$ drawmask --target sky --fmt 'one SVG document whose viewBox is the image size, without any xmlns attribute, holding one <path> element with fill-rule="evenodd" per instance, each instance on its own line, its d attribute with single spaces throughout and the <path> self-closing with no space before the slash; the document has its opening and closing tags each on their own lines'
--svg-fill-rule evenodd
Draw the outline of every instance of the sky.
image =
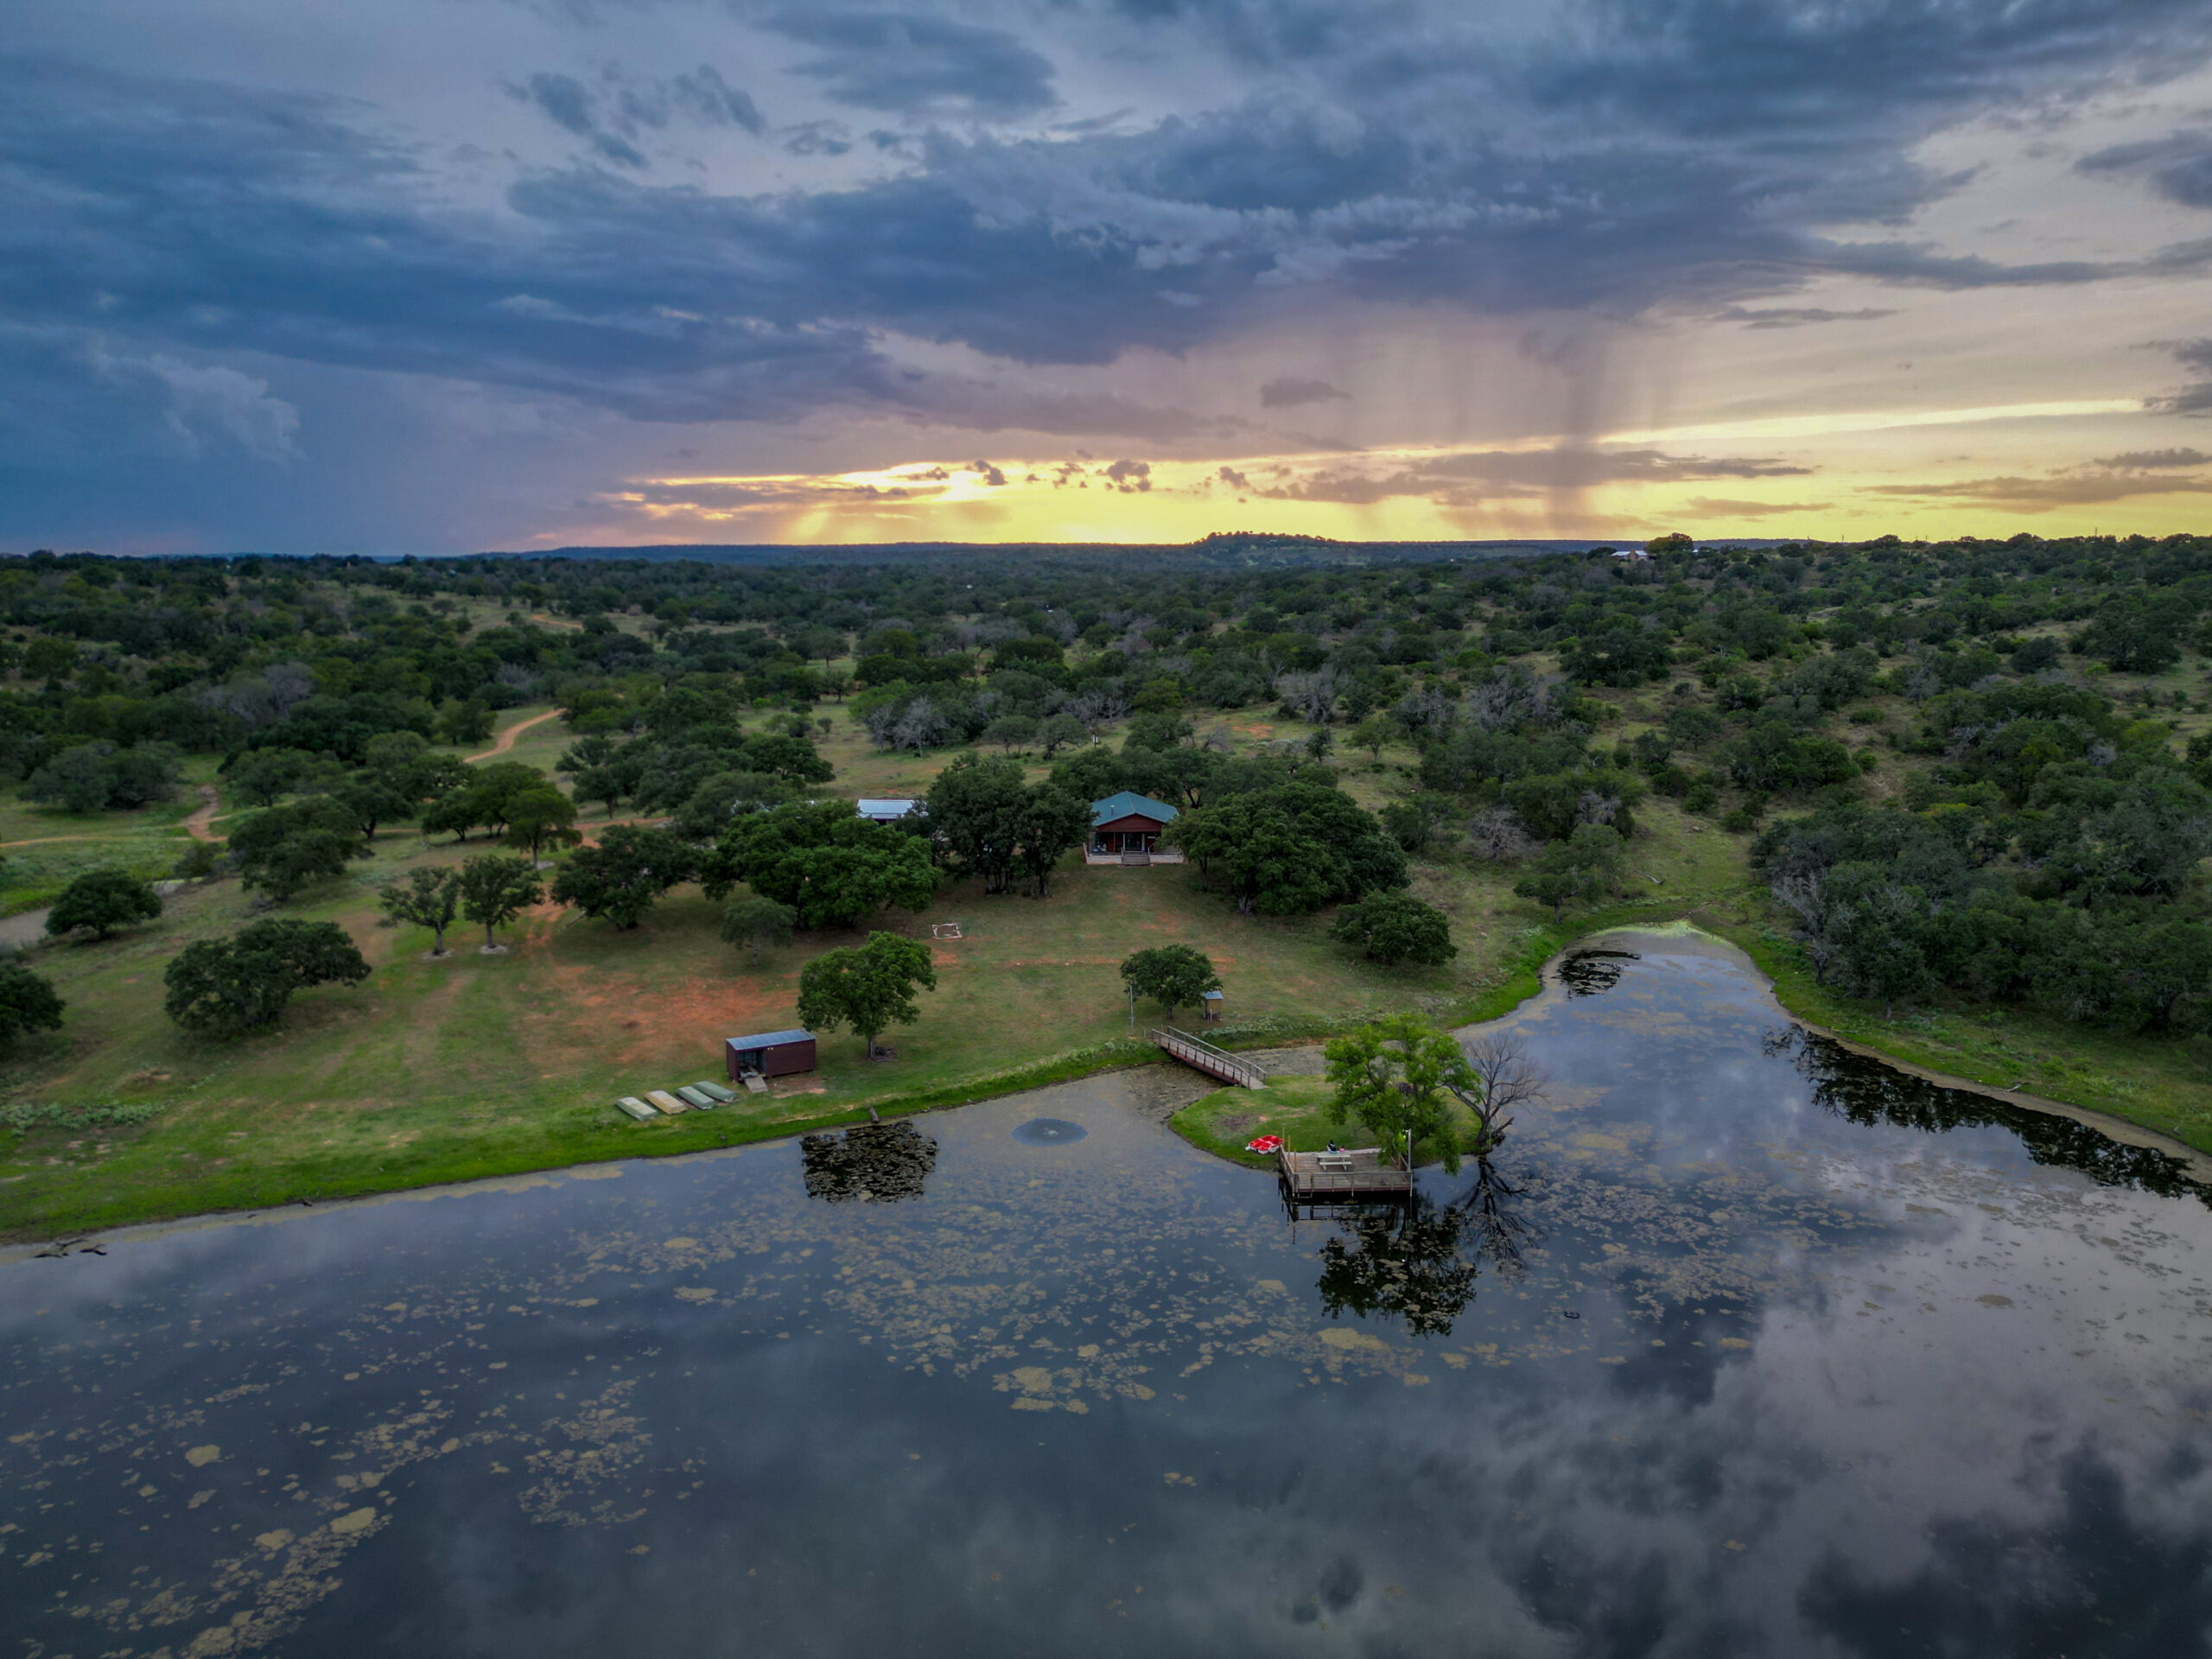
<svg viewBox="0 0 2212 1659">
<path fill-rule="evenodd" d="M 2212 9 L 2198 0 L 948 0 L 876 10 L 737 0 L 13 0 L 0 47 L 0 550 L 435 553 L 669 542 L 1174 541 L 1240 529 L 1352 538 L 2168 533 L 2212 524 Z"/>
</svg>

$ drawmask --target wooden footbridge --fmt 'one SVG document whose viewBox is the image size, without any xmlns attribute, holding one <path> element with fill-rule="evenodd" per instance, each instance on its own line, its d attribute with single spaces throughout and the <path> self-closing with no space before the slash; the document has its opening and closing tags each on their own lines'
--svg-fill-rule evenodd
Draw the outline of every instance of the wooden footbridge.
<svg viewBox="0 0 2212 1659">
<path fill-rule="evenodd" d="M 1265 1075 L 1258 1067 L 1198 1038 L 1172 1028 L 1153 1028 L 1149 1033 L 1151 1039 L 1172 1057 L 1211 1077 L 1231 1085 L 1255 1088 L 1265 1087 Z"/>
</svg>

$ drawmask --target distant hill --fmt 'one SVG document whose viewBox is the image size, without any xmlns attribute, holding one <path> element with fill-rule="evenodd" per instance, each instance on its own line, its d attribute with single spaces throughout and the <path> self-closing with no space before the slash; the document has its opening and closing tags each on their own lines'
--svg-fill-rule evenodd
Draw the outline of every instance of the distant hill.
<svg viewBox="0 0 2212 1659">
<path fill-rule="evenodd" d="M 1616 544 L 1596 538 L 1390 542 L 1341 541 L 1272 532 L 1217 532 L 1195 543 L 1164 544 L 1118 543 L 913 542 L 823 545 L 790 544 L 660 544 L 640 546 L 571 546 L 549 550 L 490 550 L 469 556 L 489 558 L 558 558 L 587 561 L 689 562 L 747 566 L 825 564 L 859 566 L 931 562 L 993 561 L 1013 557 L 1160 568 L 1279 568 L 1321 563 L 1382 563 L 1524 558 Z M 1773 545 L 1777 542 L 1729 538 L 1731 545 Z"/>
</svg>

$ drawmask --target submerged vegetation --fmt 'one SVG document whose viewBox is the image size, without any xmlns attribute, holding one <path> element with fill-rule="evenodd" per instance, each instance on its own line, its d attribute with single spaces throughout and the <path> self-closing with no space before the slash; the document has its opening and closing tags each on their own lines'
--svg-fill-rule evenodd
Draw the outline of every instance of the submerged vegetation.
<svg viewBox="0 0 2212 1659">
<path fill-rule="evenodd" d="M 285 1000 L 228 957 L 255 927 L 331 925 L 370 969 L 293 976 L 289 1031 L 312 1004 L 416 1023 L 467 1071 L 492 1050 L 429 972 L 458 984 L 444 934 L 456 918 L 509 932 L 518 1002 L 560 1017 L 608 988 L 581 942 L 638 935 L 757 1030 L 793 1021 L 808 965 L 880 937 L 921 950 L 823 1057 L 828 1087 L 911 1007 L 913 1096 L 1046 1065 L 1115 1039 L 1112 965 L 1146 948 L 1187 946 L 1217 969 L 1234 1020 L 1321 1037 L 1395 1009 L 1462 1019 L 1514 983 L 1531 944 L 1604 918 L 1697 913 L 1756 952 L 1796 1006 L 1890 1052 L 2127 1115 L 2212 1146 L 2212 538 L 2012 540 L 1605 550 L 1524 559 L 1306 566 L 966 558 L 874 566 L 561 560 L 0 559 L 0 910 L 39 912 L 54 937 L 7 968 L 8 1095 L 99 1096 L 141 1070 L 239 1078 Z M 1084 869 L 1090 803 L 1127 791 L 1175 810 L 1162 839 L 1186 864 Z M 375 1160 L 286 1179 L 308 1191 L 403 1183 L 467 1165 L 454 1148 L 418 1158 L 409 1139 Z M 478 1170 L 607 1154 L 543 1117 L 502 1123 Z M 544 1090 L 594 1097 L 611 1079 L 519 1059 L 483 1083 L 490 1111 Z M 149 985 L 167 980 L 193 1035 L 148 1036 Z M 290 1039 L 335 1065 L 358 1022 L 333 1015 Z M 906 938 L 931 917 L 969 931 L 946 951 Z M 881 823 L 855 816 L 859 795 L 921 804 Z M 709 1131 L 671 1122 L 624 1144 L 683 1144 Z M 188 885 L 152 910 L 146 883 L 171 874 Z M 379 916 L 399 931 L 363 955 Z M 716 1041 L 718 1013 L 683 1040 Z"/>
</svg>

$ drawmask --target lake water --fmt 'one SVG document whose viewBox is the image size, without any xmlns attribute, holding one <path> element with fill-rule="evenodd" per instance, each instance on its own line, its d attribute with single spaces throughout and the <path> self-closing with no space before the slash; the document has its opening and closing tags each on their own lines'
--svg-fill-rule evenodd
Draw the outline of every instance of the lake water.
<svg viewBox="0 0 2212 1659">
<path fill-rule="evenodd" d="M 1511 1019 L 1554 1080 L 1549 1103 L 1522 1111 L 1491 1172 L 1426 1173 L 1414 1217 L 1289 1218 L 1270 1179 L 1190 1151 L 1128 1077 L 1103 1077 L 866 1134 L 118 1237 L 107 1253 L 0 1264 L 0 1656 L 594 1656 L 741 1655 L 2201 1655 L 2212 1647 L 2212 1207 L 2165 1156 L 1863 1064 L 1796 1033 L 1739 957 L 1694 938 L 1618 938 Z"/>
</svg>

